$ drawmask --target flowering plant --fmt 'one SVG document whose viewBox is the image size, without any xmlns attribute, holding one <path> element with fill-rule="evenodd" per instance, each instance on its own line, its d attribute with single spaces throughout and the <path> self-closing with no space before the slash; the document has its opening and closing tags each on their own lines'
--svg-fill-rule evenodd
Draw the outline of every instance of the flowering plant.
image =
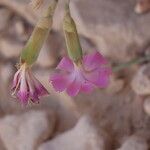
<svg viewBox="0 0 150 150">
<path fill-rule="evenodd" d="M 27 43 L 23 49 L 21 54 L 20 65 L 20 66 L 17 72 L 15 73 L 12 87 L 13 95 L 14 95 L 19 99 L 21 103 L 25 105 L 28 104 L 29 100 L 30 100 L 35 103 L 35 102 L 39 102 L 39 97 L 40 97 L 49 93 L 48 92 L 46 89 L 40 82 L 33 74 L 31 70 L 31 67 L 37 59 L 37 58 L 45 40 L 47 38 L 48 34 L 51 29 L 52 25 L 52 20 L 55 8 L 56 8 L 57 0 L 53 0 L 50 4 L 47 10 L 45 10 L 45 11 L 35 27 L 31 36 Z M 39 0 L 36 0 L 35 3 L 33 3 L 35 7 L 39 7 L 40 5 L 43 1 Z"/>
<path fill-rule="evenodd" d="M 63 27 L 68 55 L 68 57 L 63 57 L 53 74 L 50 77 L 50 82 L 53 86 L 55 90 L 60 92 L 65 91 L 71 96 L 76 96 L 80 92 L 88 93 L 92 91 L 97 87 L 104 88 L 108 86 L 109 82 L 109 77 L 111 73 L 111 69 L 108 64 L 107 60 L 98 52 L 95 52 L 90 54 L 84 55 L 81 47 L 79 38 L 75 23 L 70 13 L 69 4 L 69 0 L 66 4 L 65 15 L 63 21 Z M 50 30 L 52 26 L 52 20 L 53 16 L 58 0 L 53 0 L 50 5 L 41 18 L 35 27 L 33 32 L 30 38 L 21 53 L 20 66 L 14 77 L 12 91 L 13 89 L 13 95 L 16 95 L 17 98 L 20 99 L 21 103 L 26 105 L 30 100 L 33 102 L 39 102 L 39 98 L 44 95 L 48 94 L 48 92 L 44 86 L 40 83 L 32 73 L 31 68 L 35 61 L 36 61 L 44 42 L 47 37 Z M 44 0 L 33 0 L 32 3 L 34 8 L 39 8 L 43 1 Z"/>
<path fill-rule="evenodd" d="M 98 87 L 103 88 L 108 86 L 109 81 L 109 77 L 111 73 L 111 69 L 106 65 L 108 64 L 106 59 L 99 53 L 97 52 L 93 52 L 95 53 L 89 54 L 84 56 L 82 62 L 80 62 L 77 64 L 67 57 L 64 57 L 58 65 L 54 74 L 52 76 L 51 74 L 50 80 L 55 90 L 61 92 L 66 90 L 67 94 L 71 96 L 76 96 L 80 91 L 83 92 L 87 93 L 91 92 L 94 88 Z"/>
<path fill-rule="evenodd" d="M 72 17 L 71 16 L 69 6 L 69 2 L 66 6 L 66 11 L 65 16 L 63 22 L 63 27 L 65 35 L 65 39 L 69 57 L 65 57 L 61 60 L 56 69 L 55 73 L 51 75 L 50 80 L 55 90 L 60 92 L 65 91 L 71 96 L 76 96 L 80 91 L 86 93 L 91 92 L 94 88 L 98 87 L 103 88 L 108 86 L 109 81 L 109 77 L 111 73 L 111 70 L 109 66 L 108 68 L 108 63 L 107 61 L 100 53 L 96 52 L 83 56 L 83 54 L 75 23 Z"/>
</svg>

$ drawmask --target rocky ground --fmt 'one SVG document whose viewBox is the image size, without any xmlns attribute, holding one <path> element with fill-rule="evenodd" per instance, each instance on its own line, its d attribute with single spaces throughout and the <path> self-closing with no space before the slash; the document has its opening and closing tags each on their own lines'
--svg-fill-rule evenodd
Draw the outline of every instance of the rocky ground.
<svg viewBox="0 0 150 150">
<path fill-rule="evenodd" d="M 31 104 L 27 107 L 21 107 L 17 100 L 11 97 L 10 91 L 11 81 L 16 70 L 15 66 L 18 61 L 21 50 L 32 32 L 33 28 L 49 0 L 45 0 L 44 6 L 39 11 L 33 11 L 29 4 L 29 0 L 0 0 L 0 92 L 0 150 L 149 150 L 150 148 L 150 73 L 150 65 L 148 61 L 138 65 L 134 65 L 112 74 L 110 86 L 105 90 L 97 90 L 93 93 L 87 95 L 81 94 L 74 98 L 69 97 L 64 93 L 56 93 L 47 82 L 49 75 L 55 67 L 61 58 L 65 53 L 65 46 L 61 23 L 63 15 L 63 11 L 64 1 L 60 1 L 55 14 L 53 29 L 41 51 L 39 58 L 33 69 L 37 77 L 50 90 L 50 96 L 43 98 L 40 104 L 36 105 Z M 98 50 L 106 56 L 112 66 L 125 62 L 135 57 L 149 54 L 150 48 L 150 13 L 146 13 L 142 15 L 138 15 L 133 11 L 136 4 L 136 0 L 97 0 L 93 1 L 89 0 L 72 0 L 71 5 L 72 15 L 76 21 L 84 53 L 90 52 L 93 50 Z"/>
</svg>

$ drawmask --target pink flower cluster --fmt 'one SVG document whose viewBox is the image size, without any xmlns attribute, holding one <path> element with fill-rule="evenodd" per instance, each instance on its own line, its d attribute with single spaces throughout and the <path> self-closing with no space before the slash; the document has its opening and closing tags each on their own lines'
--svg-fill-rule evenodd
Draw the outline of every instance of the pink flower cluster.
<svg viewBox="0 0 150 150">
<path fill-rule="evenodd" d="M 90 92 L 97 87 L 103 88 L 107 86 L 109 82 L 109 77 L 111 73 L 111 70 L 106 59 L 99 53 L 98 52 L 94 52 L 94 53 L 86 55 L 83 58 L 79 65 L 76 64 L 71 60 L 67 57 L 64 57 L 60 62 L 57 67 L 55 72 L 51 75 L 50 80 L 55 90 L 60 92 L 65 91 L 66 91 L 68 95 L 72 96 L 76 96 L 79 92 L 89 93 Z"/>
<path fill-rule="evenodd" d="M 45 88 L 35 77 L 27 66 L 26 64 L 22 64 L 19 70 L 15 73 L 14 77 L 13 84 L 12 88 L 13 94 L 14 95 L 18 98 L 23 105 L 27 105 L 30 99 L 33 103 L 39 102 L 39 97 L 43 96 L 44 95 L 48 94 L 48 92 Z"/>
<path fill-rule="evenodd" d="M 55 71 L 50 77 L 50 81 L 56 91 L 61 92 L 66 91 L 68 95 L 73 96 L 75 96 L 80 92 L 88 93 L 92 91 L 97 87 L 104 88 L 108 86 L 109 82 L 109 77 L 111 73 L 111 70 L 106 59 L 99 53 L 98 52 L 94 52 L 94 53 L 86 55 L 83 58 L 80 62 L 76 63 L 75 63 L 70 59 L 68 57 L 64 57 L 60 62 L 57 67 Z M 30 100 L 35 103 L 35 102 L 39 102 L 39 97 L 43 96 L 48 94 L 48 92 L 45 88 L 35 77 L 32 73 L 29 67 L 24 63 L 25 64 L 22 64 L 20 68 L 15 74 L 12 87 L 13 93 L 20 101 L 22 104 L 27 105 L 29 101 Z"/>
</svg>

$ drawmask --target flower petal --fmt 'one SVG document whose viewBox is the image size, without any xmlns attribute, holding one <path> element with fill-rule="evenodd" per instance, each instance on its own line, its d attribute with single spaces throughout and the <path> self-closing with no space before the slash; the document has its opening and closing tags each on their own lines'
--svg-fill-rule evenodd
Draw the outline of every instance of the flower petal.
<svg viewBox="0 0 150 150">
<path fill-rule="evenodd" d="M 110 68 L 102 68 L 99 73 L 99 77 L 97 81 L 96 80 L 96 85 L 102 88 L 107 87 L 109 83 L 109 77 L 111 72 L 109 71 L 111 71 Z"/>
<path fill-rule="evenodd" d="M 68 57 L 66 57 L 62 58 L 62 59 L 58 65 L 56 69 L 65 70 L 63 71 L 71 72 L 74 68 L 74 66 L 72 62 Z"/>
<path fill-rule="evenodd" d="M 20 88 L 17 94 L 17 95 L 20 100 L 22 104 L 26 105 L 28 103 L 29 93 L 28 89 L 29 91 L 26 79 L 26 72 L 24 69 L 21 73 Z"/>
<path fill-rule="evenodd" d="M 10 89 L 14 89 L 17 85 L 19 81 L 20 74 L 20 70 L 19 70 L 15 73 L 12 85 L 12 88 Z"/>
<path fill-rule="evenodd" d="M 30 93 L 30 100 L 34 103 L 38 102 L 39 104 L 39 96 L 37 91 L 36 90 L 31 92 Z"/>
<path fill-rule="evenodd" d="M 30 78 L 29 73 L 28 76 L 27 81 L 28 79 L 27 83 L 28 81 L 29 90 L 29 94 L 30 100 L 34 102 L 35 101 L 39 100 L 38 96 L 38 92 L 35 87 L 33 80 Z"/>
<path fill-rule="evenodd" d="M 49 93 L 47 90 L 41 83 L 38 79 L 34 78 L 34 84 L 36 92 L 38 95 L 38 96 L 42 96 L 50 94 Z"/>
<path fill-rule="evenodd" d="M 47 90 L 42 84 L 34 75 L 31 71 L 29 73 L 29 77 L 31 81 L 29 82 L 32 82 L 33 87 L 31 88 L 34 88 L 34 93 L 36 93 L 38 98 L 40 96 L 48 95 L 49 93 Z"/>
<path fill-rule="evenodd" d="M 68 95 L 72 96 L 76 96 L 79 92 L 81 88 L 81 82 L 76 79 L 75 79 L 68 87 L 66 91 Z"/>
<path fill-rule="evenodd" d="M 83 72 L 84 75 L 87 80 L 92 83 L 98 86 L 99 87 L 103 88 L 107 86 L 109 83 L 109 77 L 111 73 L 111 69 L 108 67 L 103 67 L 105 66 L 101 67 L 92 71 L 88 72 Z"/>
<path fill-rule="evenodd" d="M 26 91 L 19 91 L 17 94 L 17 96 L 22 104 L 25 105 L 27 105 L 29 96 L 29 93 Z"/>
<path fill-rule="evenodd" d="M 70 77 L 69 79 L 69 75 L 65 75 L 64 77 L 64 75 L 60 73 L 61 74 L 55 73 L 52 75 L 51 74 L 50 81 L 52 84 L 55 90 L 61 92 L 65 90 L 71 82 Z"/>
<path fill-rule="evenodd" d="M 107 60 L 98 52 L 93 52 L 95 53 L 89 54 L 84 56 L 83 61 L 83 63 L 85 70 L 92 70 L 98 68 L 96 67 L 100 67 L 100 65 L 104 65 L 107 64 Z"/>
<path fill-rule="evenodd" d="M 88 82 L 84 82 L 82 85 L 81 90 L 83 92 L 88 93 L 92 92 L 95 87 L 92 83 Z"/>
</svg>

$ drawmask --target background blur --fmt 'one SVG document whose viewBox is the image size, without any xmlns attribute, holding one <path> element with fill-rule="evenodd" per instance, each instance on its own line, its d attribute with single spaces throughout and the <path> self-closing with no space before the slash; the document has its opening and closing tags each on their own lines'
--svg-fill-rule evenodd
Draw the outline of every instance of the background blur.
<svg viewBox="0 0 150 150">
<path fill-rule="evenodd" d="M 37 62 L 32 68 L 36 76 L 50 91 L 50 96 L 43 98 L 39 104 L 35 105 L 31 104 L 25 108 L 20 106 L 19 101 L 11 97 L 10 87 L 13 76 L 16 71 L 15 63 L 19 62 L 19 55 L 24 45 L 28 39 L 38 19 L 50 0 L 45 0 L 44 4 L 38 11 L 33 11 L 29 4 L 30 0 L 0 0 L 0 150 L 136 150 L 146 150 L 150 149 L 150 96 L 150 65 L 148 61 L 138 65 L 134 65 L 123 70 L 113 73 L 109 87 L 105 90 L 99 89 L 89 95 L 81 94 L 74 98 L 71 98 L 64 93 L 56 93 L 48 83 L 49 74 L 51 73 L 63 55 L 66 55 L 64 37 L 61 24 L 63 17 L 64 1 L 60 0 L 55 15 L 54 20 L 53 29 L 43 47 Z M 112 66 L 128 61 L 135 57 L 139 57 L 150 54 L 150 13 L 136 14 L 134 10 L 138 0 L 71 0 L 71 11 L 72 15 L 75 20 L 80 37 L 82 46 L 85 53 L 91 52 L 97 50 L 107 57 Z M 148 3 L 146 6 L 150 5 L 149 0 L 144 0 Z"/>
</svg>

